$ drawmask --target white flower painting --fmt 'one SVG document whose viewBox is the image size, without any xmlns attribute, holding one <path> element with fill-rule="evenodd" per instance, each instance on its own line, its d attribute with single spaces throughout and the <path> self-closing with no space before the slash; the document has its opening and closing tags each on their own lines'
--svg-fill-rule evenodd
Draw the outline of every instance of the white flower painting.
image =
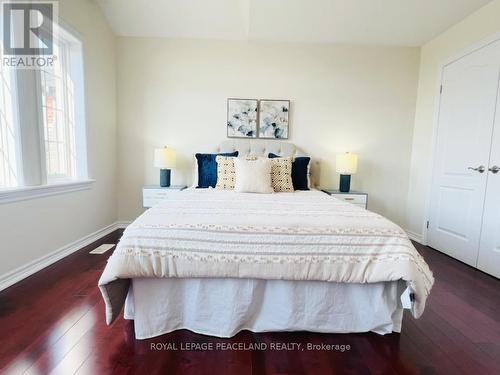
<svg viewBox="0 0 500 375">
<path fill-rule="evenodd" d="M 288 139 L 289 119 L 290 100 L 260 100 L 259 127 L 259 138 Z"/>
<path fill-rule="evenodd" d="M 227 108 L 227 137 L 246 138 L 257 138 L 257 124 L 258 104 L 258 100 L 252 99 L 228 99 Z"/>
</svg>

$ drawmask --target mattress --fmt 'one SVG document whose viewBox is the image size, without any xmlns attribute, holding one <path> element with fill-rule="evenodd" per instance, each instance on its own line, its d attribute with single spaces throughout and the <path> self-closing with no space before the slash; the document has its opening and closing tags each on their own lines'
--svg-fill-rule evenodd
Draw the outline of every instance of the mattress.
<svg viewBox="0 0 500 375">
<path fill-rule="evenodd" d="M 388 285 L 402 281 L 413 296 L 409 306 L 415 319 L 421 315 L 434 281 L 432 273 L 403 230 L 388 219 L 317 191 L 267 194 L 247 194 L 211 189 L 191 189 L 148 210 L 129 226 L 109 260 L 99 282 L 99 286 L 106 304 L 106 321 L 111 325 L 128 297 L 128 317 L 133 316 L 138 326 L 138 337 L 147 337 L 179 328 L 186 328 L 220 336 L 230 336 L 242 328 L 255 331 L 276 330 L 311 330 L 329 332 L 351 332 L 372 331 L 386 333 L 401 328 L 391 320 L 399 302 L 399 295 L 382 295 Z M 374 308 L 384 305 L 390 299 L 389 305 L 384 307 L 383 317 L 370 323 L 360 316 L 373 314 L 372 306 L 376 300 L 386 301 Z M 225 316 L 226 326 L 222 329 L 217 317 L 232 306 L 238 306 L 239 311 L 249 311 L 250 316 Z M 281 306 L 295 313 L 279 316 L 284 325 L 278 327 L 270 317 Z M 161 285 L 154 294 L 140 288 L 143 281 L 151 286 Z M 214 320 L 195 316 L 204 313 L 205 305 L 210 307 Z M 308 305 L 328 312 L 319 318 Z M 351 323 L 341 321 L 340 315 L 353 315 Z M 378 297 L 365 294 L 378 289 Z M 208 324 L 198 326 L 202 320 Z"/>
<path fill-rule="evenodd" d="M 197 333 L 220 337 L 232 337 L 243 329 L 255 332 L 280 331 L 306 331 L 332 333 L 372 332 L 383 334 L 400 331 L 403 312 L 399 298 L 405 286 L 403 282 L 384 282 L 368 284 L 352 284 L 315 281 L 299 281 L 240 279 L 162 279 L 137 278 L 132 281 L 126 301 L 124 315 L 126 319 L 133 319 L 136 339 L 146 339 L 181 329 L 188 329 Z"/>
</svg>

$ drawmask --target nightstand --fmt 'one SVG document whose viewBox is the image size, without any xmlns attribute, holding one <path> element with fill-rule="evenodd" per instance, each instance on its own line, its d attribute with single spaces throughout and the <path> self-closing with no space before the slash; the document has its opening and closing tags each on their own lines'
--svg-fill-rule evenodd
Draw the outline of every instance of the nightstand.
<svg viewBox="0 0 500 375">
<path fill-rule="evenodd" d="M 177 194 L 188 187 L 185 185 L 173 185 L 168 187 L 152 186 L 143 186 L 143 208 L 149 208 L 159 203 L 163 200 L 174 198 L 176 194 Z"/>
<path fill-rule="evenodd" d="M 368 198 L 368 194 L 366 193 L 355 191 L 351 191 L 347 193 L 341 192 L 339 190 L 327 189 L 322 189 L 322 191 L 336 198 L 358 206 L 362 208 L 367 209 Z"/>
</svg>

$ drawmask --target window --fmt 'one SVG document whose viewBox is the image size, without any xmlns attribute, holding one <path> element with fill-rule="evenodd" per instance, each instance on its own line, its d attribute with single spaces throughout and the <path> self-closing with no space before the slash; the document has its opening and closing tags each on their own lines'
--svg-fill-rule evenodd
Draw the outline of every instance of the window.
<svg viewBox="0 0 500 375">
<path fill-rule="evenodd" d="M 88 180 L 87 171 L 83 71 L 83 56 L 81 40 L 59 26 L 54 45 L 54 53 L 56 57 L 53 65 L 36 70 L 1 69 L 0 75 L 0 203 L 3 199 L 6 191 L 37 189 L 41 187 L 77 183 Z"/>
<path fill-rule="evenodd" d="M 15 114 L 16 106 L 15 99 L 16 95 L 15 88 L 15 80 L 14 73 L 11 69 L 7 69 L 0 67 L 0 187 L 14 187 L 18 185 L 19 176 L 17 158 L 18 147 L 17 142 L 19 135 L 17 128 L 17 122 Z"/>
<path fill-rule="evenodd" d="M 76 170 L 75 132 L 74 109 L 74 95 L 72 78 L 70 74 L 70 63 L 69 47 L 66 42 L 62 41 L 56 47 L 56 53 L 59 57 L 51 69 L 41 69 L 41 83 L 44 136 L 45 160 L 48 182 L 60 180 L 73 179 L 77 177 Z"/>
</svg>

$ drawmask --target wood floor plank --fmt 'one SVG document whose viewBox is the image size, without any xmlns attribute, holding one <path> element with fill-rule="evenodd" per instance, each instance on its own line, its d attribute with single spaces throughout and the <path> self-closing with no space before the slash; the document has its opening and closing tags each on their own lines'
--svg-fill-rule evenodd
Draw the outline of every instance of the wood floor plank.
<svg viewBox="0 0 500 375">
<path fill-rule="evenodd" d="M 371 333 L 342 335 L 299 332 L 255 334 L 244 330 L 231 339 L 214 338 L 183 330 L 148 340 L 135 340 L 133 322 L 118 318 L 112 326 L 106 326 L 104 319 L 104 305 L 96 283 L 110 254 L 89 255 L 88 251 L 103 243 L 116 243 L 121 235 L 118 231 L 60 261 L 0 293 L 0 337 L 4 338 L 0 346 L 0 372 L 8 374 L 141 374 L 333 374 L 447 374 L 500 374 L 500 281 L 429 248 L 416 244 L 417 248 L 429 264 L 436 278 L 436 283 L 427 304 L 426 311 L 421 319 L 415 320 L 405 311 L 402 333 L 382 336 Z M 209 343 L 231 342 L 264 343 L 296 342 L 304 346 L 308 344 L 349 344 L 350 349 L 343 352 L 322 350 L 186 351 L 151 350 L 151 343 L 174 343 L 178 345 L 188 342 Z"/>
</svg>

